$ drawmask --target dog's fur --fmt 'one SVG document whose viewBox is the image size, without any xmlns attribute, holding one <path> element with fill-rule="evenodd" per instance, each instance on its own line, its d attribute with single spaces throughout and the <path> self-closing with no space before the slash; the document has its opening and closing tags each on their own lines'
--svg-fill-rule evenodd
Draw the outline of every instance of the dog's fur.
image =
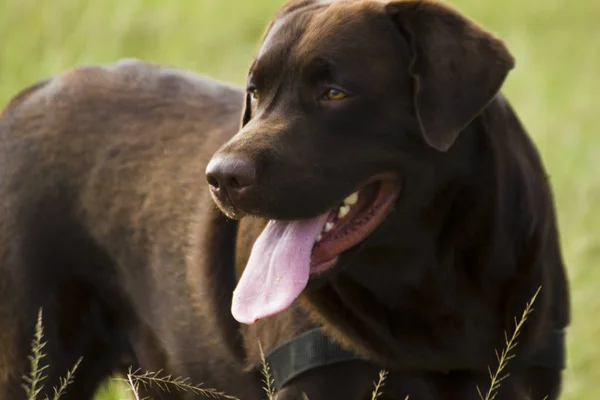
<svg viewBox="0 0 600 400">
<path fill-rule="evenodd" d="M 358 352 L 366 359 L 311 371 L 294 380 L 276 395 L 277 400 L 302 399 L 368 399 L 380 367 L 390 371 L 382 399 L 477 399 L 476 385 L 485 390 L 489 382 L 487 367 L 496 367 L 494 351 L 503 347 L 504 332 L 514 330 L 514 321 L 539 286 L 543 287 L 519 340 L 518 354 L 525 355 L 544 345 L 552 329 L 565 327 L 569 320 L 569 294 L 560 250 L 552 194 L 540 158 L 509 104 L 497 93 L 514 62 L 501 42 L 453 10 L 433 2 L 319 1 L 306 0 L 289 3 L 269 26 L 250 75 L 261 94 L 256 105 L 237 88 L 188 73 L 139 62 L 124 62 L 108 67 L 80 67 L 25 89 L 5 109 L 0 120 L 0 196 L 3 200 L 0 230 L 0 395 L 4 399 L 23 399 L 20 376 L 24 374 L 38 308 L 43 307 L 49 386 L 82 356 L 83 361 L 64 399 L 90 399 L 100 381 L 128 365 L 184 376 L 247 400 L 263 398 L 257 341 L 267 351 L 318 324 L 345 346 Z M 394 172 L 402 182 L 401 196 L 383 224 L 359 246 L 346 252 L 328 278 L 310 283 L 307 292 L 288 310 L 249 326 L 241 326 L 230 317 L 231 293 L 246 263 L 252 245 L 268 218 L 288 219 L 311 217 L 333 207 L 361 182 L 379 172 Z M 206 187 L 204 171 L 213 153 L 219 155 L 250 157 L 260 165 L 256 187 L 244 204 L 219 204 L 236 222 L 217 210 Z M 499 399 L 558 398 L 561 370 L 510 366 L 511 377 L 503 383 Z M 358 95 L 336 105 L 310 102 L 321 86 L 303 75 L 314 56 L 334 64 L 337 73 Z M 181 399 L 184 394 L 148 392 L 154 399 Z"/>
</svg>

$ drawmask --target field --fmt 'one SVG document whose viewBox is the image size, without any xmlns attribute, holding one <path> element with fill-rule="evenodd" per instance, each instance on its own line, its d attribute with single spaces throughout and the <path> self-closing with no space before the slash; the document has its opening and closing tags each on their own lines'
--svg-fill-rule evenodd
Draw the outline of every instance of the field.
<svg viewBox="0 0 600 400">
<path fill-rule="evenodd" d="M 600 1 L 521 0 L 455 0 L 454 5 L 505 40 L 517 60 L 516 68 L 508 77 L 504 90 L 540 149 L 548 169 L 555 192 L 563 246 L 572 285 L 573 322 L 568 332 L 568 367 L 563 398 L 569 400 L 600 399 L 600 354 L 600 266 L 600 172 L 600 108 L 596 102 L 600 91 L 600 30 L 597 24 L 600 17 Z M 26 0 L 0 0 L 0 108 L 21 88 L 42 78 L 82 63 L 108 63 L 120 58 L 136 57 L 189 69 L 241 85 L 258 40 L 266 24 L 284 0 L 107 0 L 91 2 L 64 0 L 42 1 Z M 125 399 L 118 386 L 113 385 L 97 396 L 99 400 Z"/>
</svg>

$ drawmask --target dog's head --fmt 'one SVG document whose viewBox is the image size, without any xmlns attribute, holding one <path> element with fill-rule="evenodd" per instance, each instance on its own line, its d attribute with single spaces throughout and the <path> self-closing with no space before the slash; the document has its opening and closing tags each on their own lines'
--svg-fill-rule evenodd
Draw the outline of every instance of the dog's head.
<svg viewBox="0 0 600 400">
<path fill-rule="evenodd" d="M 268 28 L 248 75 L 246 102 L 240 131 L 216 153 L 207 168 L 207 176 L 215 201 L 224 213 L 234 219 L 249 214 L 271 220 L 254 245 L 252 254 L 234 295 L 233 314 L 241 322 L 250 323 L 285 309 L 302 291 L 310 278 L 335 270 L 342 257 L 354 250 L 386 220 L 407 187 L 403 183 L 421 169 L 450 152 L 460 133 L 494 98 L 514 62 L 503 43 L 452 9 L 431 1 L 352 1 L 305 0 L 292 2 L 283 8 Z"/>
</svg>

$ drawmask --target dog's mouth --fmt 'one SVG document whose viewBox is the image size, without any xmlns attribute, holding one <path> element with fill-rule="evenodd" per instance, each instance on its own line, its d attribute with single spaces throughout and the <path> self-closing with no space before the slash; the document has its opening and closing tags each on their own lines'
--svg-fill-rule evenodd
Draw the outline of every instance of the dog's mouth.
<svg viewBox="0 0 600 400">
<path fill-rule="evenodd" d="M 367 237 L 381 224 L 392 209 L 400 190 L 400 185 L 395 177 L 388 175 L 381 175 L 371 179 L 358 190 L 341 201 L 339 205 L 316 217 L 297 221 L 270 221 L 254 244 L 249 260 L 234 292 L 232 304 L 232 313 L 235 319 L 242 323 L 251 324 L 258 320 L 278 313 L 289 307 L 305 288 L 311 276 L 319 275 L 334 268 L 340 255 L 363 241 Z"/>
<path fill-rule="evenodd" d="M 314 275 L 322 273 L 334 267 L 340 254 L 360 243 L 376 229 L 383 221 L 391 210 L 399 191 L 399 186 L 395 180 L 373 179 L 358 191 L 353 193 L 344 199 L 339 207 L 331 211 L 321 231 L 317 237 L 312 252 L 310 274 Z"/>
</svg>

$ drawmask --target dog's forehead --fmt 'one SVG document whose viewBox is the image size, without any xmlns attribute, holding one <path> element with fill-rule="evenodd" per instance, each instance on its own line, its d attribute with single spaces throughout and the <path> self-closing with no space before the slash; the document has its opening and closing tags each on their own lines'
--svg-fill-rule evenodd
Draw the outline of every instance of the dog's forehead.
<svg viewBox="0 0 600 400">
<path fill-rule="evenodd" d="M 279 60 L 283 59 L 280 54 L 289 54 L 294 51 L 300 57 L 310 55 L 326 55 L 333 56 L 337 53 L 346 53 L 351 52 L 355 55 L 371 56 L 378 52 L 389 51 L 386 47 L 386 41 L 381 36 L 385 31 L 384 21 L 383 2 L 372 0 L 324 0 L 313 3 L 313 7 L 307 7 L 282 16 L 273 22 L 260 47 L 257 59 L 272 55 Z"/>
</svg>

